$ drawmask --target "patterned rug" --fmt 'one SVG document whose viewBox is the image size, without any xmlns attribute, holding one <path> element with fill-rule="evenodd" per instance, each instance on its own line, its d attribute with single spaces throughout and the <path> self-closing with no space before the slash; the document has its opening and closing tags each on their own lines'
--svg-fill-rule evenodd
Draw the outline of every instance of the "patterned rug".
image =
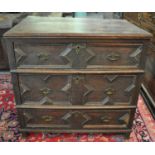
<svg viewBox="0 0 155 155">
<path fill-rule="evenodd" d="M 137 108 L 133 125 L 132 132 L 129 139 L 127 141 L 123 135 L 113 134 L 87 134 L 89 133 L 81 134 L 76 133 L 74 134 L 69 134 L 39 133 L 31 133 L 25 138 L 22 137 L 22 135 L 19 131 L 19 125 L 17 121 L 16 111 L 15 106 L 14 95 L 12 90 L 12 86 L 10 81 L 11 79 L 10 74 L 0 74 L 0 141 L 3 142 L 38 142 L 90 142 L 122 142 L 126 141 L 133 142 L 146 142 L 155 141 L 155 121 L 152 117 L 143 100 L 141 96 L 139 96 L 138 104 L 138 108 Z"/>
</svg>

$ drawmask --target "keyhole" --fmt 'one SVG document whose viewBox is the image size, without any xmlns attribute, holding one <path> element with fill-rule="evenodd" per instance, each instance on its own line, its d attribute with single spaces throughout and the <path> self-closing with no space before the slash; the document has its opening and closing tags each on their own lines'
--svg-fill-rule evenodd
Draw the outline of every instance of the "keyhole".
<svg viewBox="0 0 155 155">
<path fill-rule="evenodd" d="M 78 45 L 76 48 L 76 53 L 79 54 L 80 48 Z"/>
</svg>

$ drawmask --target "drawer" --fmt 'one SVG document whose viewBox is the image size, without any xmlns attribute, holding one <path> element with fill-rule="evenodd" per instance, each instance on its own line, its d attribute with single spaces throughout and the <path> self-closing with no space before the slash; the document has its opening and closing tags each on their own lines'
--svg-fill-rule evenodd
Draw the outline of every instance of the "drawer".
<svg viewBox="0 0 155 155">
<path fill-rule="evenodd" d="M 66 44 L 33 44 L 27 43 L 19 44 L 15 43 L 14 45 L 14 49 L 17 68 L 60 68 L 73 69 L 77 68 L 88 69 L 93 69 L 98 68 L 96 69 L 113 68 L 141 68 L 141 62 L 142 56 L 143 46 L 142 44 L 124 43 L 108 43 L 104 44 L 98 43 L 88 43 L 70 44 L 64 43 Z"/>
<path fill-rule="evenodd" d="M 19 119 L 21 122 L 20 124 L 22 125 L 21 128 L 31 128 L 35 129 L 40 128 L 69 129 L 111 129 L 109 128 L 115 129 L 128 128 L 129 121 L 130 117 L 130 110 L 93 110 L 71 109 L 67 110 L 59 109 L 40 109 L 34 108 L 36 109 L 31 108 L 33 109 L 18 109 Z"/>
<path fill-rule="evenodd" d="M 132 75 L 114 74 L 110 75 L 108 74 L 104 75 L 92 74 L 57 74 L 28 74 L 19 74 L 18 76 L 20 91 L 19 89 L 21 102 L 22 104 L 37 105 L 59 105 L 63 106 L 68 105 L 96 105 L 128 105 L 133 104 L 132 101 L 138 95 L 137 86 L 139 86 L 139 81 L 140 75 Z"/>
</svg>

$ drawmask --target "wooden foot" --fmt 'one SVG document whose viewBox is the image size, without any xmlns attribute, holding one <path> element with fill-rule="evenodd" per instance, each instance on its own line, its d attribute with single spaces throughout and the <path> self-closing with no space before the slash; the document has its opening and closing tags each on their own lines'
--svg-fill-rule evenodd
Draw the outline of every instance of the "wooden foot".
<svg viewBox="0 0 155 155">
<path fill-rule="evenodd" d="M 126 133 L 124 134 L 126 139 L 129 139 L 130 137 L 130 133 Z"/>
</svg>

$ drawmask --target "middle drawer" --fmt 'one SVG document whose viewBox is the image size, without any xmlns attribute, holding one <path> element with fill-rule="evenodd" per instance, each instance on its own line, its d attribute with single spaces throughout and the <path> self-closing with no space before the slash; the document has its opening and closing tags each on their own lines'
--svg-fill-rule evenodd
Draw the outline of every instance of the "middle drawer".
<svg viewBox="0 0 155 155">
<path fill-rule="evenodd" d="M 121 105 L 128 105 L 133 104 L 132 101 L 135 96 L 138 95 L 138 90 L 139 81 L 140 75 L 130 75 L 116 74 L 108 75 L 110 74 L 105 75 L 91 74 L 62 74 L 56 75 L 58 74 L 29 74 L 23 73 L 25 74 L 18 74 L 19 85 L 20 91 L 20 98 L 22 104 L 34 105 L 59 105 L 63 106 L 68 105 Z"/>
</svg>

